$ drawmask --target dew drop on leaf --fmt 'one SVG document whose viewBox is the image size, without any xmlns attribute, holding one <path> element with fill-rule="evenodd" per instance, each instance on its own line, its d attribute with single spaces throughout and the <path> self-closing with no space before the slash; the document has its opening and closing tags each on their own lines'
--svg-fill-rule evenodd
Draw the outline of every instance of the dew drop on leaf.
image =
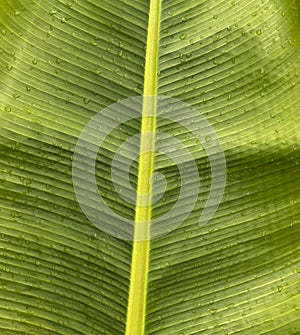
<svg viewBox="0 0 300 335">
<path fill-rule="evenodd" d="M 277 288 L 278 292 L 282 292 L 283 288 L 283 286 L 278 286 Z"/>
<path fill-rule="evenodd" d="M 50 15 L 54 15 L 58 13 L 59 12 L 55 9 L 52 9 L 49 13 Z"/>
<path fill-rule="evenodd" d="M 70 8 L 71 7 L 73 6 L 73 3 L 68 1 L 63 3 L 65 4 L 64 5 Z"/>
</svg>

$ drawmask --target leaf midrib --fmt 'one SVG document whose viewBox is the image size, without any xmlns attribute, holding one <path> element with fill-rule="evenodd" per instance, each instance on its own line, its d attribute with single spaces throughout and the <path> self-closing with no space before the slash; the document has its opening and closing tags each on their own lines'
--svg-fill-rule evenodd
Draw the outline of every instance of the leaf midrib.
<svg viewBox="0 0 300 335">
<path fill-rule="evenodd" d="M 141 132 L 139 165 L 136 203 L 135 214 L 135 227 L 133 247 L 131 269 L 129 292 L 126 327 L 125 335 L 145 335 L 145 328 L 146 304 L 149 261 L 151 206 L 152 187 L 150 181 L 152 177 L 154 166 L 155 133 L 156 127 L 156 106 L 158 62 L 159 36 L 160 26 L 161 0 L 150 0 L 150 5 L 146 53 L 145 65 L 143 103 Z M 140 199 L 146 197 L 147 201 L 141 205 Z M 146 223 L 147 229 L 143 231 L 144 223 Z M 141 241 L 139 236 L 143 236 Z"/>
</svg>

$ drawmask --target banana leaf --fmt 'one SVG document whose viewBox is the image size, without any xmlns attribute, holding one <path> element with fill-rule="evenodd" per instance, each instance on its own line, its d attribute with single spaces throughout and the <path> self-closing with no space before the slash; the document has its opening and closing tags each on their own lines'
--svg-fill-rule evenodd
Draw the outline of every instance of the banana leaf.
<svg viewBox="0 0 300 335">
<path fill-rule="evenodd" d="M 300 109 L 300 0 L 97 0 L 0 0 L 0 256 L 0 334 L 125 335 L 254 335 L 300 335 L 300 227 L 299 223 L 300 169 L 299 139 Z M 148 224 L 170 212 L 174 213 L 162 221 L 164 234 L 140 240 L 126 237 L 122 229 L 135 231 L 144 214 Z M 96 152 L 93 182 L 99 191 L 92 191 L 86 178 L 89 171 L 90 151 L 98 142 L 96 134 L 100 127 L 106 135 Z M 187 184 L 179 206 L 178 200 L 182 183 L 179 165 L 190 160 L 198 173 Z M 152 194 L 156 201 L 148 200 L 145 213 L 134 197 L 138 189 Z M 147 108 L 152 110 L 150 126 L 150 150 L 139 156 L 147 131 Z M 98 128 L 84 128 L 98 116 L 102 117 Z M 161 151 L 154 149 L 155 136 L 162 136 Z M 117 153 L 131 162 L 113 164 Z M 77 181 L 83 182 L 82 195 L 78 202 Z M 97 207 L 99 196 L 110 212 Z M 171 113 L 162 102 L 170 104 L 179 103 Z M 115 185 L 111 177 L 114 169 L 118 179 Z M 125 141 L 129 143 L 122 153 L 119 149 Z M 78 170 L 74 169 L 74 160 L 77 156 Z M 207 213 L 207 220 L 202 224 L 203 213 Z M 84 129 L 92 132 L 83 138 Z M 200 140 L 194 134 L 201 129 Z M 74 180 L 74 171 L 82 173 Z M 212 188 L 217 199 L 211 200 Z"/>
</svg>

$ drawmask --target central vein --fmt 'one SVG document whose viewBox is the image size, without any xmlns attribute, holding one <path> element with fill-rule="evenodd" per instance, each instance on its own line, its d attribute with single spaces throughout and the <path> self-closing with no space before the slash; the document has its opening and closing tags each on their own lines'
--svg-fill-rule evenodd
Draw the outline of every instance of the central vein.
<svg viewBox="0 0 300 335">
<path fill-rule="evenodd" d="M 150 6 L 147 41 L 145 66 L 143 107 L 141 131 L 140 150 L 139 166 L 137 190 L 137 197 L 135 213 L 135 229 L 133 247 L 131 270 L 129 294 L 126 328 L 126 335 L 145 335 L 145 322 L 149 258 L 151 210 L 152 187 L 151 182 L 154 166 L 155 135 L 156 125 L 156 106 L 158 61 L 159 36 L 160 24 L 161 0 L 150 0 Z"/>
</svg>

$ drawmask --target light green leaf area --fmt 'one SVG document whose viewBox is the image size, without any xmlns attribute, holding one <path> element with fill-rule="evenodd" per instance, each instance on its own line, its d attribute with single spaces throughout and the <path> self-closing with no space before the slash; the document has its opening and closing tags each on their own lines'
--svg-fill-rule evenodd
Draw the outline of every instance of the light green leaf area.
<svg viewBox="0 0 300 335">
<path fill-rule="evenodd" d="M 298 0 L 163 0 L 161 4 L 160 31 L 159 49 L 157 94 L 179 99 L 205 116 L 215 130 L 225 153 L 227 165 L 227 184 L 222 202 L 212 221 L 199 228 L 199 219 L 207 198 L 211 182 L 209 162 L 202 148 L 191 144 L 189 134 L 181 134 L 182 141 L 190 146 L 198 167 L 201 183 L 199 198 L 192 212 L 182 225 L 165 236 L 150 241 L 145 324 L 144 333 L 131 335 L 222 335 L 239 334 L 300 335 L 300 246 L 299 204 L 300 58 L 300 8 Z M 72 157 L 78 137 L 89 120 L 103 108 L 123 99 L 143 94 L 150 0 L 0 0 L 0 176 L 0 331 L 1 335 L 16 334 L 62 335 L 125 334 L 133 243 L 112 237 L 91 224 L 80 209 L 75 196 L 72 181 Z M 110 165 L 117 148 L 123 140 L 139 132 L 139 122 L 133 122 L 110 134 L 99 152 L 97 167 L 97 183 L 106 201 L 119 214 L 130 218 L 134 217 L 135 206 L 121 199 L 110 181 Z M 178 191 L 178 171 L 171 162 L 156 155 L 156 168 L 167 176 L 168 184 L 165 196 L 153 206 L 152 213 L 155 218 L 172 208 Z M 157 131 L 177 132 L 174 124 L 157 123 Z M 134 163 L 129 175 L 132 186 L 137 184 L 138 166 Z"/>
</svg>

